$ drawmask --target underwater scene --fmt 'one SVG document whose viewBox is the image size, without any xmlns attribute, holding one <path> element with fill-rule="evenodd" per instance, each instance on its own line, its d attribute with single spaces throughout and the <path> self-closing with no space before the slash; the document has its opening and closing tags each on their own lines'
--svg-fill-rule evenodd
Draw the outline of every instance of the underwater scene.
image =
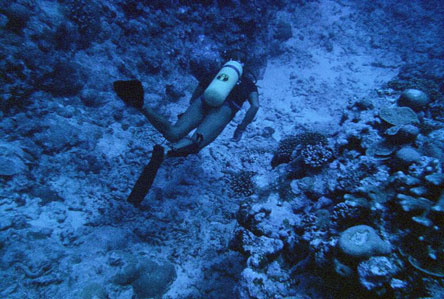
<svg viewBox="0 0 444 299">
<path fill-rule="evenodd" d="M 0 298 L 137 299 L 255 299 L 444 298 L 444 0 L 421 0 L 107 0 L 0 0 Z"/>
</svg>

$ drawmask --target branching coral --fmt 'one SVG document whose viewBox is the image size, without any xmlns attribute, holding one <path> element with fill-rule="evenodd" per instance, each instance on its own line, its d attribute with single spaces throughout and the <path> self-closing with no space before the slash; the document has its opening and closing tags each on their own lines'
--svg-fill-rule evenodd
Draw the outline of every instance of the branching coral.
<svg viewBox="0 0 444 299">
<path fill-rule="evenodd" d="M 303 157 L 304 164 L 312 168 L 320 168 L 331 160 L 333 156 L 333 154 L 331 150 L 320 143 L 313 145 L 310 144 L 305 147 L 301 152 L 302 157 Z"/>
<path fill-rule="evenodd" d="M 282 140 L 279 144 L 277 151 L 275 153 L 271 162 L 271 165 L 273 168 L 279 165 L 279 164 L 286 163 L 290 162 L 291 158 L 291 156 L 298 143 L 298 138 L 294 136 L 292 136 Z"/>
<path fill-rule="evenodd" d="M 247 197 L 254 194 L 255 191 L 253 181 L 252 183 L 252 178 L 255 174 L 254 172 L 248 171 L 241 171 L 238 173 L 234 173 L 230 174 L 229 182 L 231 190 L 233 191 L 236 196 L 242 196 Z"/>
<path fill-rule="evenodd" d="M 281 141 L 277 150 L 271 162 L 273 168 L 282 163 L 290 163 L 289 168 L 289 173 L 299 173 L 302 166 L 307 166 L 312 169 L 320 168 L 333 159 L 333 151 L 327 146 L 327 138 L 322 134 L 314 132 L 306 132 L 299 135 L 286 138 Z M 301 175 L 296 175 L 297 177 Z"/>
</svg>

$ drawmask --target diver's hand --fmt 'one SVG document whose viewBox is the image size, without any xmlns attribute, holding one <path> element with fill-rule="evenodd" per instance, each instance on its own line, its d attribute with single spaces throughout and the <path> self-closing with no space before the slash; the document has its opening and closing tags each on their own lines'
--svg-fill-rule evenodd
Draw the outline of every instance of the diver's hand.
<svg viewBox="0 0 444 299">
<path fill-rule="evenodd" d="M 237 127 L 233 135 L 233 136 L 232 140 L 236 142 L 240 141 L 240 140 L 242 137 L 244 131 L 245 130 L 239 127 Z"/>
</svg>

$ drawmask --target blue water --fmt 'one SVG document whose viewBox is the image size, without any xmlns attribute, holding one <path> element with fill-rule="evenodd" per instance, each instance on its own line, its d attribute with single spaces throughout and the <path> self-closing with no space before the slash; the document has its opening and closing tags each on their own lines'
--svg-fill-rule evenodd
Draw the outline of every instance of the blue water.
<svg viewBox="0 0 444 299">
<path fill-rule="evenodd" d="M 258 298 L 444 298 L 444 33 L 444 3 L 440 1 L 311 1 L 265 0 L 147 1 L 20 0 L 0 2 L 0 273 L 0 298 Z M 223 104 L 211 106 L 205 91 L 212 81 L 223 95 Z M 240 61 L 243 68 L 222 67 L 229 60 Z M 222 85 L 233 81 L 233 88 Z"/>
</svg>

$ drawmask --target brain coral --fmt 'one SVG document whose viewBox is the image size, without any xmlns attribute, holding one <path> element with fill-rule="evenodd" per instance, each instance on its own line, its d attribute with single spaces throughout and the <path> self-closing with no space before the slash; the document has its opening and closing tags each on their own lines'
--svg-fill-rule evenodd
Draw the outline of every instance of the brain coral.
<svg viewBox="0 0 444 299">
<path fill-rule="evenodd" d="M 366 225 L 358 225 L 349 228 L 343 232 L 342 232 L 339 240 L 338 245 L 341 251 L 345 254 L 352 257 L 361 258 L 367 258 L 376 255 L 383 255 L 391 253 L 391 247 L 389 243 L 385 242 L 378 236 L 376 232 L 373 228 Z"/>
</svg>

